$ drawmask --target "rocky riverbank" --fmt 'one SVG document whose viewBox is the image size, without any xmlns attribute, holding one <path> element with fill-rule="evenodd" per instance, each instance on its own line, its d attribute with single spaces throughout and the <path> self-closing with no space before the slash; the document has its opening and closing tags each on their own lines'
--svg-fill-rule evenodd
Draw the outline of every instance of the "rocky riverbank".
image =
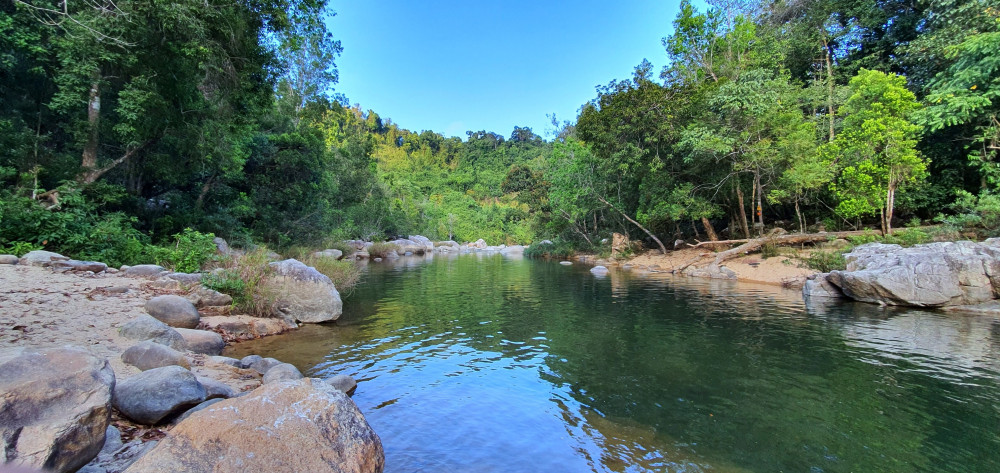
<svg viewBox="0 0 1000 473">
<path fill-rule="evenodd" d="M 94 262 L 78 262 L 47 252 L 34 252 L 21 259 L 0 256 L 0 402 L 5 407 L 0 415 L 0 463 L 54 471 L 79 471 L 91 473 L 162 471 L 338 471 L 365 472 L 382 471 L 384 460 L 381 443 L 348 396 L 357 384 L 345 375 L 326 379 L 306 379 L 293 365 L 251 355 L 240 360 L 218 356 L 227 341 L 276 333 L 294 327 L 303 306 L 301 298 L 287 299 L 285 320 L 213 315 L 229 302 L 224 295 L 197 286 L 200 275 L 173 274 L 150 264 L 119 271 Z M 311 273 L 285 272 L 291 286 L 330 298 L 331 287 Z"/>
</svg>

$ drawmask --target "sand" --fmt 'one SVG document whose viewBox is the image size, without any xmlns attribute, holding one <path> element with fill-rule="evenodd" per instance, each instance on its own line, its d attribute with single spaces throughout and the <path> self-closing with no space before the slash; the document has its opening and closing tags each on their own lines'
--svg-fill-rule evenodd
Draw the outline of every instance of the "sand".
<svg viewBox="0 0 1000 473">
<path fill-rule="evenodd" d="M 724 262 L 723 265 L 735 272 L 739 281 L 796 287 L 800 287 L 805 278 L 818 272 L 803 266 L 801 259 L 808 255 L 808 250 L 803 250 L 794 255 L 784 253 L 780 255 L 764 259 L 759 253 L 747 255 Z M 649 251 L 629 259 L 616 261 L 621 265 L 629 264 L 637 268 L 652 268 L 658 271 L 668 272 L 681 267 L 702 254 L 706 256 L 698 262 L 697 267 L 703 267 L 713 260 L 714 252 L 696 248 L 686 248 L 663 255 L 656 251 Z"/>
</svg>

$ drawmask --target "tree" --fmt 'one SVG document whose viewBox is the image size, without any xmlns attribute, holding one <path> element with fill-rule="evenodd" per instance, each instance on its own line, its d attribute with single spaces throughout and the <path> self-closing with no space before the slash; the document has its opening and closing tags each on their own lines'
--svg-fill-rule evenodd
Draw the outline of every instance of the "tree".
<svg viewBox="0 0 1000 473">
<path fill-rule="evenodd" d="M 843 129 L 833 142 L 823 146 L 825 151 L 837 164 L 841 171 L 834 189 L 840 201 L 836 211 L 847 218 L 879 213 L 883 235 L 892 233 L 891 221 L 898 189 L 926 178 L 927 161 L 915 150 L 921 127 L 909 119 L 920 107 L 914 94 L 906 89 L 906 79 L 897 75 L 863 69 L 849 83 L 853 93 L 840 111 L 844 116 Z"/>
</svg>

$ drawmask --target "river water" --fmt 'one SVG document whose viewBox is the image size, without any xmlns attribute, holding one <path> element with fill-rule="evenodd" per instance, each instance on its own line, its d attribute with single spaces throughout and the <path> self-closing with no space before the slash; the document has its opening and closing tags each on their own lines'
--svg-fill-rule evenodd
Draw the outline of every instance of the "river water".
<svg viewBox="0 0 1000 473">
<path fill-rule="evenodd" d="M 231 357 L 254 353 L 293 363 L 309 377 L 349 374 L 360 382 L 353 399 L 383 441 L 387 472 L 665 472 L 1000 472 L 1000 320 L 991 317 L 960 315 L 850 303 L 805 306 L 799 292 L 768 286 L 616 271 L 605 277 L 591 276 L 586 265 L 569 266 L 497 255 L 415 257 L 369 265 L 362 283 L 345 297 L 344 316 L 333 325 L 307 326 L 288 334 L 240 344 L 227 352 Z"/>
</svg>

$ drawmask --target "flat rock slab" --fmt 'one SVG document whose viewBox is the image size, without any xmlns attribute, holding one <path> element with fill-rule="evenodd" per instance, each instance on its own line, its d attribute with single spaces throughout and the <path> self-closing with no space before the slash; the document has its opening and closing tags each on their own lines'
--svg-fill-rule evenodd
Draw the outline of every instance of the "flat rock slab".
<svg viewBox="0 0 1000 473">
<path fill-rule="evenodd" d="M 185 341 L 189 351 L 200 354 L 213 355 L 220 355 L 225 346 L 225 342 L 220 334 L 211 331 L 177 328 L 176 331 L 182 336 Z"/>
<path fill-rule="evenodd" d="M 57 253 L 39 250 L 29 252 L 20 258 L 20 264 L 36 266 L 47 266 L 55 262 L 69 260 L 69 258 Z"/>
<path fill-rule="evenodd" d="M 129 267 L 123 272 L 126 277 L 132 277 L 154 279 L 158 278 L 166 273 L 166 269 L 164 267 L 157 265 L 143 264 L 145 265 L 137 265 Z"/>
<path fill-rule="evenodd" d="M 38 350 L 14 349 L 0 352 L 0 458 L 0 462 L 57 472 L 75 471 L 93 459 L 101 450 L 110 420 L 112 393 L 115 383 L 114 374 L 106 359 L 96 357 L 84 349 L 68 347 Z"/>
<path fill-rule="evenodd" d="M 216 403 L 195 413 L 175 426 L 157 446 L 128 469 L 127 473 L 192 472 L 245 472 L 375 473 L 384 470 L 384 455 L 381 441 L 349 397 L 326 383 L 306 379 L 263 386 L 246 395 Z"/>
<path fill-rule="evenodd" d="M 58 269 L 64 269 L 70 271 L 80 271 L 78 272 L 90 271 L 94 273 L 99 273 L 107 270 L 107 266 L 105 263 L 89 261 L 68 260 L 66 261 L 57 261 L 50 264 L 51 267 Z"/>
<path fill-rule="evenodd" d="M 197 327 L 200 320 L 200 315 L 194 305 L 194 304 L 185 298 L 177 295 L 162 295 L 150 299 L 145 305 L 145 309 L 149 315 L 174 328 L 184 328 L 191 329 Z"/>
<path fill-rule="evenodd" d="M 113 404 L 126 417 L 141 424 L 154 425 L 172 415 L 177 414 L 206 400 L 207 392 L 193 373 L 179 366 L 169 366 L 145 371 L 121 382 L 114 388 Z"/>
</svg>

